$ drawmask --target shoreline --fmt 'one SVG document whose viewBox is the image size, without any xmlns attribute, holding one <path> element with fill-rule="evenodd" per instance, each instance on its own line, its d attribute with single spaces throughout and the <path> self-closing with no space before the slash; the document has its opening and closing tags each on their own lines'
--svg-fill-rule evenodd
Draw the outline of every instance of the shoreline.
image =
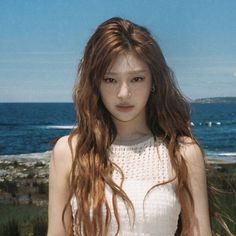
<svg viewBox="0 0 236 236">
<path fill-rule="evenodd" d="M 8 161 L 17 160 L 45 160 L 50 159 L 50 158 L 52 151 L 48 150 L 49 151 L 42 152 L 32 153 L 16 154 L 12 154 L 0 155 L 0 161 L 3 160 L 10 160 Z"/>
<path fill-rule="evenodd" d="M 8 162 L 15 161 L 19 161 L 24 162 L 22 161 L 28 162 L 32 161 L 33 162 L 38 161 L 42 161 L 42 160 L 46 161 L 50 161 L 50 159 L 52 151 L 51 150 L 47 150 L 49 151 L 33 153 L 15 154 L 0 155 L 0 162 L 4 160 L 5 161 L 10 161 Z M 215 156 L 209 155 L 211 156 L 206 156 L 206 163 L 209 164 L 221 164 L 223 165 L 236 164 L 236 157 L 233 152 L 231 157 L 230 155 L 225 156 L 221 155 L 219 156 Z"/>
</svg>

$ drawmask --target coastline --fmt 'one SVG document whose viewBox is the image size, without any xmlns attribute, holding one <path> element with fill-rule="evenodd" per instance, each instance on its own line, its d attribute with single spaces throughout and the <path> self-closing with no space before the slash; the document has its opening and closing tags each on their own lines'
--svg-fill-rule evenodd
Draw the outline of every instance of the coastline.
<svg viewBox="0 0 236 236">
<path fill-rule="evenodd" d="M 33 161 L 31 162 L 40 161 L 49 161 L 52 152 L 53 151 L 49 150 L 44 152 L 30 153 L 20 154 L 4 155 L 0 155 L 0 162 L 3 160 L 11 162 L 12 161 L 19 161 L 24 162 L 22 161 L 28 162 Z M 221 165 L 227 164 L 236 164 L 236 157 L 233 152 L 232 156 L 221 156 L 223 157 L 218 156 L 206 155 L 206 160 L 207 164 L 223 164 Z"/>
<path fill-rule="evenodd" d="M 21 187 L 21 193 L 24 189 L 23 184 L 27 183 L 29 185 L 33 182 L 42 183 L 48 185 L 48 172 L 50 159 L 52 151 L 45 151 L 47 152 L 35 153 L 24 154 L 12 155 L 0 155 L 0 184 L 5 181 L 10 182 L 16 182 L 19 190 Z M 206 169 L 217 170 L 221 172 L 228 172 L 236 176 L 236 161 L 235 157 L 231 158 L 221 159 L 218 157 L 209 156 L 211 157 L 206 157 Z M 0 197 L 2 194 L 2 190 L 0 185 Z M 15 190 L 15 194 L 19 191 Z M 214 168 L 207 168 L 212 167 Z M 29 191 L 29 189 L 26 190 Z M 0 200 L 1 203 L 1 197 Z"/>
<path fill-rule="evenodd" d="M 28 161 L 33 160 L 49 160 L 50 158 L 51 152 L 53 151 L 44 151 L 46 152 L 31 153 L 21 154 L 5 155 L 0 155 L 0 161 L 3 160 L 7 160 L 11 161 L 16 160 L 23 160 L 27 161 L 28 159 Z"/>
<path fill-rule="evenodd" d="M 29 182 L 27 183 L 34 182 L 32 181 L 41 183 L 48 184 L 48 172 L 50 159 L 52 151 L 45 151 L 47 152 L 35 153 L 24 154 L 12 155 L 0 155 L 0 183 L 6 181 L 10 182 L 14 181 L 18 183 L 18 188 L 19 187 L 23 187 L 19 183 L 24 182 L 22 183 Z M 218 157 L 214 157 L 206 157 L 206 169 L 215 169 L 223 171 L 223 170 L 227 172 L 227 169 L 231 169 L 228 172 L 236 175 L 236 161 L 235 157 L 231 159 L 219 159 Z M 0 188 L 0 197 L 2 193 L 1 185 Z M 208 168 L 209 166 L 214 168 Z"/>
</svg>

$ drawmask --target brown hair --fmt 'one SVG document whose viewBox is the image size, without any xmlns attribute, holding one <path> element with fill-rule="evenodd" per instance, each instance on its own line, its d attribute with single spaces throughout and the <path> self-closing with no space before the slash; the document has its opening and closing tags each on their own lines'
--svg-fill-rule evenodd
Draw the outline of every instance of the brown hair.
<svg viewBox="0 0 236 236">
<path fill-rule="evenodd" d="M 99 91 L 100 83 L 110 65 L 120 53 L 133 52 L 137 54 L 149 67 L 156 92 L 149 97 L 146 109 L 147 124 L 154 137 L 160 137 L 165 143 L 168 149 L 172 166 L 176 173 L 177 183 L 176 194 L 181 205 L 181 215 L 182 225 L 181 236 L 188 235 L 191 227 L 191 218 L 189 215 L 189 206 L 194 212 L 194 205 L 192 196 L 187 179 L 188 179 L 188 173 L 185 161 L 179 152 L 180 145 L 179 138 L 185 136 L 190 137 L 193 142 L 197 142 L 192 136 L 190 125 L 190 109 L 188 103 L 180 92 L 175 83 L 174 76 L 167 64 L 159 46 L 147 29 L 128 20 L 116 17 L 106 21 L 99 26 L 89 40 L 85 48 L 84 55 L 79 65 L 78 72 L 78 80 L 74 88 L 73 96 L 76 112 L 76 117 L 77 127 L 70 133 L 69 142 L 72 152 L 72 137 L 77 136 L 77 143 L 73 157 L 70 185 L 70 193 L 67 205 L 68 206 L 72 196 L 75 195 L 77 200 L 78 208 L 75 218 L 76 222 L 75 232 L 79 235 L 107 235 L 108 231 L 108 227 L 111 219 L 111 212 L 104 193 L 104 188 L 106 184 L 112 189 L 113 195 L 113 207 L 116 220 L 118 225 L 117 235 L 120 227 L 118 208 L 116 202 L 117 196 L 121 197 L 126 205 L 127 209 L 134 213 L 134 209 L 132 203 L 124 191 L 112 179 L 112 173 L 115 168 L 122 174 L 122 170 L 109 160 L 109 148 L 116 137 L 117 133 L 116 128 L 109 113 L 102 103 Z M 105 217 L 102 213 L 102 206 L 105 206 L 106 211 Z"/>
</svg>

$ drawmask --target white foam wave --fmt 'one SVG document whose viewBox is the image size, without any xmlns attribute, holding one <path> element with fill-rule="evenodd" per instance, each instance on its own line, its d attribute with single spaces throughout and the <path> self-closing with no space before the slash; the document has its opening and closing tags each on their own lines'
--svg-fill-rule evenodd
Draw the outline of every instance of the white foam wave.
<svg viewBox="0 0 236 236">
<path fill-rule="evenodd" d="M 210 151 L 208 152 L 206 152 L 206 159 L 210 161 L 214 161 L 215 160 L 226 163 L 236 163 L 236 152 L 223 152 L 219 153 Z"/>
<path fill-rule="evenodd" d="M 44 128 L 49 129 L 72 129 L 76 126 L 70 125 L 46 125 L 48 126 L 44 126 Z"/>
<path fill-rule="evenodd" d="M 236 152 L 226 152 L 224 153 L 218 153 L 219 156 L 236 156 Z"/>
<path fill-rule="evenodd" d="M 194 122 L 196 123 L 192 122 L 191 123 L 192 128 L 194 126 L 200 126 L 204 125 L 210 127 L 214 126 L 218 126 L 222 125 L 222 123 L 218 121 L 208 121 L 204 122 Z"/>
</svg>

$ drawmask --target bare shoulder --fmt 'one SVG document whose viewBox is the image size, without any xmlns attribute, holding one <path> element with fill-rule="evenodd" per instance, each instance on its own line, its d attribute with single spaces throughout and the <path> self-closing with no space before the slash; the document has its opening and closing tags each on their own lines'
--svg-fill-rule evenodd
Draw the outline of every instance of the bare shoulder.
<svg viewBox="0 0 236 236">
<path fill-rule="evenodd" d="M 192 216 L 193 222 L 193 226 L 191 227 L 191 231 L 190 235 L 211 235 L 211 230 L 209 216 L 208 198 L 207 191 L 206 171 L 205 166 L 205 159 L 202 151 L 198 144 L 192 139 L 188 137 L 184 137 L 179 140 L 180 148 L 180 152 L 186 163 L 188 171 L 188 179 L 187 179 L 193 199 L 194 205 L 194 212 L 191 211 L 190 214 L 194 213 L 195 216 Z"/>
<path fill-rule="evenodd" d="M 58 139 L 53 149 L 51 159 L 51 165 L 53 164 L 56 171 L 57 169 L 59 170 L 63 169 L 64 171 L 69 172 L 71 168 L 73 157 L 69 144 L 69 134 Z M 76 141 L 74 137 L 72 139 L 72 149 L 73 153 L 75 149 L 75 145 Z"/>
<path fill-rule="evenodd" d="M 188 137 L 182 137 L 179 139 L 180 149 L 180 153 L 186 162 L 186 163 L 191 165 L 203 167 L 205 162 L 205 160 L 203 152 L 199 146 L 192 138 Z"/>
<path fill-rule="evenodd" d="M 62 220 L 62 216 L 64 207 L 67 203 L 70 191 L 70 186 L 69 181 L 72 163 L 72 153 L 70 149 L 69 140 L 69 135 L 62 137 L 58 139 L 53 149 L 50 162 L 49 175 L 49 192 L 48 215 L 48 235 L 65 235 Z M 69 206 L 66 211 L 65 219 L 69 226 L 70 225 L 71 219 L 71 211 Z"/>
</svg>

